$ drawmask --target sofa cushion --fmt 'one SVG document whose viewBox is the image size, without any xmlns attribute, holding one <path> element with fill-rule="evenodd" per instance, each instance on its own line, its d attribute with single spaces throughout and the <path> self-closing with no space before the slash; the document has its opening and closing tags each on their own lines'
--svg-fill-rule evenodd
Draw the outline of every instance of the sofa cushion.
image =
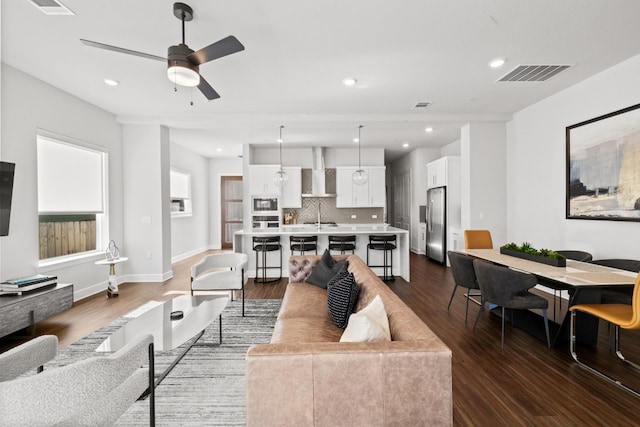
<svg viewBox="0 0 640 427">
<path fill-rule="evenodd" d="M 320 260 L 306 280 L 306 282 L 318 286 L 322 288 L 326 288 L 329 281 L 343 266 L 342 262 L 336 263 L 331 256 L 328 250 L 325 250 Z"/>
<path fill-rule="evenodd" d="M 299 317 L 325 318 L 329 320 L 327 305 L 327 290 L 308 283 L 303 282 L 301 283 L 289 283 L 286 290 L 278 316 L 279 319 Z"/>
<path fill-rule="evenodd" d="M 271 344 L 291 344 L 296 345 L 302 343 L 324 343 L 328 342 L 335 343 L 339 342 L 343 330 L 337 327 L 326 314 L 324 318 L 305 317 L 285 318 L 277 320 L 274 329 L 271 340 Z"/>
<path fill-rule="evenodd" d="M 357 342 L 380 341 L 391 341 L 389 323 L 382 299 L 377 295 L 371 303 L 363 309 L 356 313 L 351 314 L 349 318 L 348 324 L 339 342 Z"/>
<path fill-rule="evenodd" d="M 334 323 L 340 328 L 344 329 L 347 325 L 349 315 L 352 313 L 358 299 L 359 289 L 354 278 L 353 274 L 349 273 L 331 285 L 328 289 L 328 296 L 327 301 L 330 316 Z"/>
</svg>

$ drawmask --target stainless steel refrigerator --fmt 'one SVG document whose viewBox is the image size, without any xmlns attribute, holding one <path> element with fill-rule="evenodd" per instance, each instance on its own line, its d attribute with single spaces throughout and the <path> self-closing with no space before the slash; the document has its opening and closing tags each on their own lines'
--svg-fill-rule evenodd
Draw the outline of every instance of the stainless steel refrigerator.
<svg viewBox="0 0 640 427">
<path fill-rule="evenodd" d="M 426 253 L 427 257 L 442 264 L 446 262 L 446 187 L 431 188 L 427 192 L 427 219 Z"/>
</svg>

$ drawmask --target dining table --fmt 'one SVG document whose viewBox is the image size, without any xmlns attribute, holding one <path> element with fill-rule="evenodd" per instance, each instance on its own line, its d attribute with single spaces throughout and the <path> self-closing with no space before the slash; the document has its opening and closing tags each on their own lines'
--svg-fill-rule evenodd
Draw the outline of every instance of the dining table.
<svg viewBox="0 0 640 427">
<path fill-rule="evenodd" d="M 601 303 L 601 289 L 610 288 L 630 287 L 635 284 L 638 273 L 618 269 L 595 264 L 567 259 L 566 266 L 554 266 L 501 253 L 499 249 L 460 249 L 456 251 L 472 257 L 535 275 L 539 284 L 555 291 L 567 291 L 569 295 L 568 306 L 579 304 Z M 584 313 L 578 313 L 579 319 L 577 323 L 579 327 L 576 331 L 576 340 L 582 343 L 595 345 L 597 341 L 598 327 L 598 319 Z M 559 319 L 551 319 L 555 325 L 552 329 L 552 343 L 555 344 L 569 340 L 569 313 L 566 309 Z M 527 322 L 525 317 L 525 321 L 515 322 L 514 326 L 520 326 L 532 333 L 539 336 L 539 330 L 532 331 L 531 322 Z"/>
</svg>

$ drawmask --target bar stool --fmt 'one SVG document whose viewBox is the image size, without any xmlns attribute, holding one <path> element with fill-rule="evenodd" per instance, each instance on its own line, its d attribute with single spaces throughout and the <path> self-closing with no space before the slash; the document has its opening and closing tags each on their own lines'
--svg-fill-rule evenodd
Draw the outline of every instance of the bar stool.
<svg viewBox="0 0 640 427">
<path fill-rule="evenodd" d="M 395 243 L 396 241 L 396 235 L 369 235 L 369 243 L 367 246 L 367 265 L 370 267 L 383 267 L 383 281 L 394 280 L 393 273 L 393 254 L 390 252 L 397 248 Z M 369 264 L 369 250 L 379 250 L 383 251 L 383 265 L 373 265 Z M 390 268 L 391 274 L 387 275 L 387 268 Z"/>
<path fill-rule="evenodd" d="M 353 255 L 355 253 L 356 243 L 356 235 L 328 235 L 329 246 L 329 250 L 340 251 L 341 254 L 345 254 L 345 251 L 351 250 Z"/>
<path fill-rule="evenodd" d="M 280 244 L 280 236 L 253 236 L 253 249 L 256 254 L 256 273 L 254 281 L 257 283 L 271 283 L 278 282 L 282 277 L 282 247 Z M 280 264 L 277 266 L 267 266 L 267 252 L 280 251 Z M 274 279 L 267 279 L 266 272 L 269 269 L 279 269 L 279 277 Z M 259 253 L 261 253 L 262 265 L 259 262 Z M 259 277 L 260 270 L 262 273 L 262 278 Z"/>
<path fill-rule="evenodd" d="M 304 255 L 305 251 L 315 251 L 316 256 L 318 254 L 317 247 L 317 242 L 318 236 L 293 236 L 293 234 L 290 238 L 290 245 L 291 255 L 294 255 L 294 252 L 299 252 L 300 255 Z"/>
</svg>

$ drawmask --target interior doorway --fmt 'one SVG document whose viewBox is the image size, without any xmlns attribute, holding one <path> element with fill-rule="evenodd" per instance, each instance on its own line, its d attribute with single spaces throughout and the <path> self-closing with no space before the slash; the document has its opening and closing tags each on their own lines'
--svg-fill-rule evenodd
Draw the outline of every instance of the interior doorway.
<svg viewBox="0 0 640 427">
<path fill-rule="evenodd" d="M 399 228 L 410 230 L 411 222 L 411 173 L 410 171 L 394 177 L 394 225 Z"/>
<path fill-rule="evenodd" d="M 221 221 L 221 249 L 232 249 L 233 245 L 233 237 L 235 232 L 243 228 L 243 185 L 242 176 L 221 176 L 221 211 L 220 215 Z"/>
</svg>

